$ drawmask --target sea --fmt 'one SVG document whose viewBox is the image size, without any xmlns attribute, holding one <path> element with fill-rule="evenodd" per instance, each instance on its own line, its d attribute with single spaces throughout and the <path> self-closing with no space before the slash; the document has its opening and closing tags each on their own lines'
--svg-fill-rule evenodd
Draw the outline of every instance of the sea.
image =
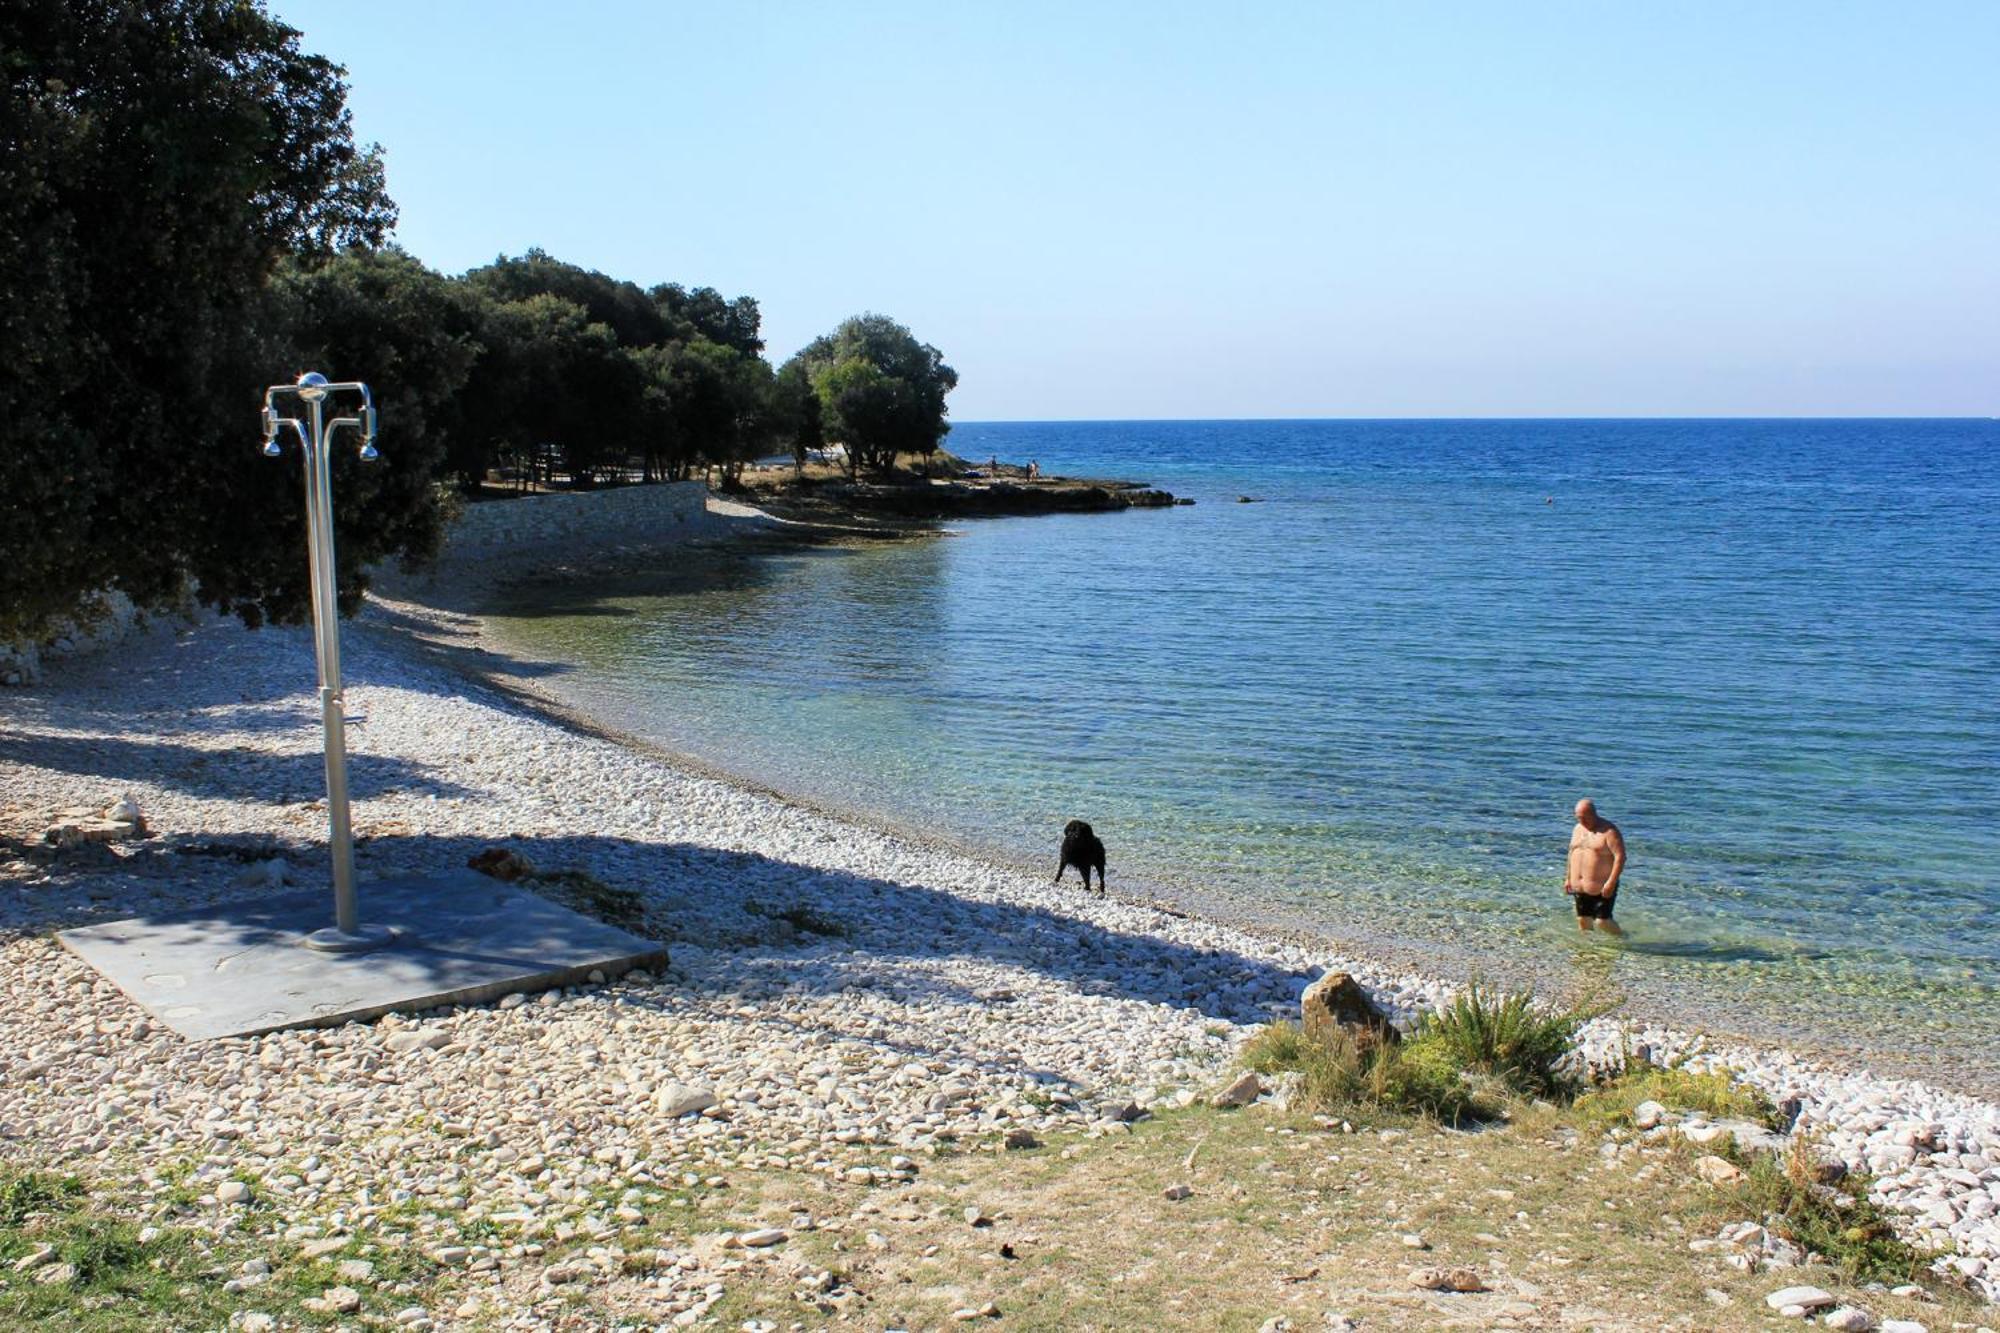
<svg viewBox="0 0 2000 1333">
<path fill-rule="evenodd" d="M 619 570 L 556 596 L 529 587 L 491 624 L 509 647 L 568 665 L 559 689 L 606 724 L 821 806 L 935 834 L 1053 875 L 1062 825 L 1086 818 L 1109 847 L 1111 887 L 1471 974 L 1587 979 L 1713 1028 L 1918 1071 L 2000 1071 L 2000 422 L 1989 420 L 1562 420 L 963 422 L 946 442 L 963 459 L 1037 462 L 1044 474 L 1139 479 L 1196 502 L 1167 509 L 949 522 L 917 542 L 843 544 Z M 1625 939 L 1581 938 L 1561 886 L 1573 803 L 1587 795 L 1622 829 L 1631 857 L 1617 905 Z"/>
</svg>

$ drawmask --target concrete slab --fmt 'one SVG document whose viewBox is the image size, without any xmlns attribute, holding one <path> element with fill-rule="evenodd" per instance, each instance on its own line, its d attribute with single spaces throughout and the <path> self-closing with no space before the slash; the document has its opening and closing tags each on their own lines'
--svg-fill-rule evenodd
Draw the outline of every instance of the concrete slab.
<svg viewBox="0 0 2000 1333">
<path fill-rule="evenodd" d="M 577 913 L 517 886 L 467 871 L 439 877 L 385 879 L 357 885 L 362 923 L 389 925 L 400 933 L 394 945 L 366 954 L 329 954 L 302 947 L 301 937 L 332 922 L 331 887 L 62 931 L 59 940 L 166 1025 L 195 1040 L 344 1022 L 450 1003 L 479 1003 L 516 991 L 538 991 L 584 979 L 593 969 L 612 975 L 665 962 L 665 947 Z"/>
</svg>

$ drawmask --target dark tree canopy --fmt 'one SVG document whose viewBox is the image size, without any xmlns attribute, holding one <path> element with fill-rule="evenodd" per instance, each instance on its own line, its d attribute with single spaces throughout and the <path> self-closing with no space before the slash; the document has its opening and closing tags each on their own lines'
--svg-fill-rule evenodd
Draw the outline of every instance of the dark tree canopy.
<svg viewBox="0 0 2000 1333">
<path fill-rule="evenodd" d="M 148 610 L 178 604 L 188 590 L 254 624 L 309 615 L 300 470 L 295 451 L 279 462 L 262 455 L 255 421 L 263 387 L 310 369 L 371 383 L 381 418 L 380 461 L 363 465 L 348 446 L 332 454 L 341 606 L 358 605 L 370 565 L 434 551 L 446 516 L 442 478 L 476 493 L 503 460 L 556 460 L 572 486 L 628 477 L 635 458 L 645 479 L 679 479 L 711 467 L 732 487 L 749 460 L 782 443 L 799 457 L 829 436 L 870 468 L 936 449 L 955 372 L 900 325 L 874 314 L 849 320 L 775 373 L 763 356 L 759 303 L 702 286 L 640 286 L 530 250 L 449 279 L 385 243 L 395 220 L 378 150 L 356 148 L 346 108 L 345 74 L 252 0 L 6 0 L 0 6 L 0 346 L 0 642 L 42 637 L 113 589 Z"/>
<path fill-rule="evenodd" d="M 255 446 L 256 388 L 293 367 L 260 368 L 260 340 L 247 330 L 264 285 L 284 255 L 326 256 L 343 244 L 379 245 L 395 219 L 376 155 L 353 145 L 341 68 L 300 49 L 297 34 L 245 0 L 12 0 L 0 9 L 0 67 L 6 82 L 0 146 L 0 329 L 9 353 L 0 381 L 0 634 L 35 634 L 106 587 L 126 591 L 143 607 L 169 604 L 198 569 L 202 596 L 258 613 L 303 603 L 260 570 L 238 575 L 261 538 L 241 522 L 246 500 L 265 501 L 272 469 Z M 385 548 L 401 546 L 399 534 L 383 532 Z"/>
<path fill-rule="evenodd" d="M 677 284 L 656 285 L 649 294 L 671 327 L 673 340 L 684 342 L 700 337 L 752 356 L 763 352 L 760 309 L 755 299 L 747 296 L 731 299 L 725 298 L 713 288 L 703 287 L 688 290 Z"/>
<path fill-rule="evenodd" d="M 888 471 L 899 453 L 917 453 L 928 458 L 949 430 L 945 398 L 957 383 L 957 375 L 934 346 L 918 342 L 907 328 L 883 315 L 865 314 L 845 320 L 834 332 L 815 340 L 793 358 L 809 379 L 820 402 L 823 427 L 828 438 L 843 443 L 854 466 Z"/>
<path fill-rule="evenodd" d="M 655 346 L 670 340 L 672 328 L 668 318 L 639 286 L 557 260 L 538 248 L 518 258 L 502 257 L 465 275 L 465 281 L 496 302 L 520 302 L 536 296 L 556 296 L 585 310 L 588 321 L 608 327 L 619 345 L 629 347 Z"/>
</svg>

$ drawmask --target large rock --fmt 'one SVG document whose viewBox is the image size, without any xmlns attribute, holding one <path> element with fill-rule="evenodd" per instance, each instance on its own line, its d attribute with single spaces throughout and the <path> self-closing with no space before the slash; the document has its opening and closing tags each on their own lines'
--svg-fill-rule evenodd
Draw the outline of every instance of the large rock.
<svg viewBox="0 0 2000 1333">
<path fill-rule="evenodd" d="M 1400 1036 L 1388 1018 L 1376 1008 L 1361 985 L 1347 973 L 1335 971 L 1327 973 L 1307 988 L 1301 998 L 1302 1027 L 1307 1036 L 1325 1039 L 1344 1034 L 1360 1043 L 1396 1042 Z"/>
</svg>

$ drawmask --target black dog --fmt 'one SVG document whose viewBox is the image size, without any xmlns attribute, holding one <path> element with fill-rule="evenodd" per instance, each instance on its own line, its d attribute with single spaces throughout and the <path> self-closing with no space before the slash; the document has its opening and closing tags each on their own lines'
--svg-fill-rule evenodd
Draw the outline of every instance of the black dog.
<svg viewBox="0 0 2000 1333">
<path fill-rule="evenodd" d="M 1073 865 L 1084 880 L 1086 889 L 1090 889 L 1090 871 L 1094 868 L 1097 874 L 1097 893 L 1104 894 L 1105 849 L 1103 844 L 1095 835 L 1090 825 L 1082 820 L 1072 820 L 1065 826 L 1056 881 L 1060 882 L 1065 869 Z"/>
</svg>

